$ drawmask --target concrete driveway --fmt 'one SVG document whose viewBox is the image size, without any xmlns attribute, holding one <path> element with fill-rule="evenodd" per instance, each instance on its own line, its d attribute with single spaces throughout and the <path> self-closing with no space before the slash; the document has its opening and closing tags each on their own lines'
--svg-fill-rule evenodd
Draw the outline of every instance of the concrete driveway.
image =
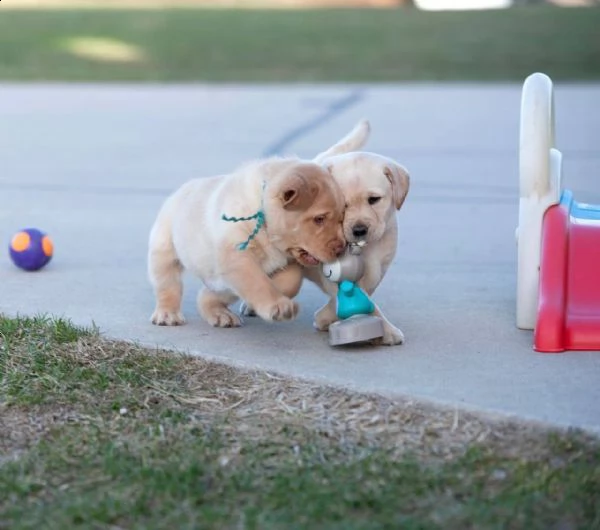
<svg viewBox="0 0 600 530">
<path fill-rule="evenodd" d="M 0 258 L 0 311 L 8 314 L 45 312 L 69 317 L 79 324 L 95 323 L 108 336 L 168 347 L 249 367 L 258 367 L 357 389 L 495 412 L 554 423 L 600 430 L 600 351 L 544 355 L 531 351 L 532 334 L 515 329 L 515 230 L 517 219 L 517 157 L 520 85 L 451 85 L 349 86 L 209 86 L 0 86 L 0 238 L 5 248 L 12 233 L 25 226 L 37 226 L 51 233 L 56 247 L 55 259 L 41 273 L 23 273 L 12 266 L 5 249 Z M 361 116 L 370 118 L 374 130 L 368 149 L 396 158 L 411 170 L 413 187 L 399 218 L 401 228 L 397 258 L 375 297 L 390 319 L 405 331 L 407 343 L 399 348 L 330 349 L 326 336 L 311 329 L 312 314 L 326 299 L 310 284 L 298 296 L 303 310 L 296 322 L 270 325 L 254 319 L 241 329 L 218 330 L 201 323 L 195 313 L 196 280 L 188 277 L 184 305 L 189 324 L 180 328 L 158 328 L 148 323 L 154 300 L 144 272 L 147 234 L 160 203 L 172 189 L 191 177 L 227 171 L 245 160 L 266 154 L 289 153 L 310 157 L 347 132 Z M 600 84 L 556 86 L 558 144 L 565 154 L 565 182 L 581 201 L 600 202 Z"/>
</svg>

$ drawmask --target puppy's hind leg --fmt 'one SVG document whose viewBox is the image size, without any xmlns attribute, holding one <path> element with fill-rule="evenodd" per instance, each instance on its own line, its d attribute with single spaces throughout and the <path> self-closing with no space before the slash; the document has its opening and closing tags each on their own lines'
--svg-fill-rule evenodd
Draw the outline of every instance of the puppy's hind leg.
<svg viewBox="0 0 600 530">
<path fill-rule="evenodd" d="M 150 280 L 154 288 L 156 299 L 156 308 L 151 318 L 152 324 L 172 326 L 185 324 L 185 320 L 181 311 L 181 303 L 183 288 L 181 277 L 184 269 L 179 262 L 172 247 L 168 246 L 164 248 L 150 248 L 148 260 L 148 271 Z"/>
<path fill-rule="evenodd" d="M 236 301 L 238 297 L 229 291 L 217 292 L 204 288 L 198 293 L 197 304 L 198 310 L 201 316 L 212 326 L 225 328 L 240 327 L 243 321 L 238 316 L 228 309 L 228 305 Z"/>
</svg>

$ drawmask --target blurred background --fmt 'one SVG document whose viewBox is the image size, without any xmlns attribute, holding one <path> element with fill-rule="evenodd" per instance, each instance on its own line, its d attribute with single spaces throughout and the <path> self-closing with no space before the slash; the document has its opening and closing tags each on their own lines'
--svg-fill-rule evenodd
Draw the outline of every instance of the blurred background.
<svg viewBox="0 0 600 530">
<path fill-rule="evenodd" d="M 291 82 L 372 82 L 466 80 L 520 81 L 533 71 L 545 71 L 555 80 L 587 80 L 600 78 L 600 0 L 170 0 L 0 0 L 0 81 Z"/>
</svg>

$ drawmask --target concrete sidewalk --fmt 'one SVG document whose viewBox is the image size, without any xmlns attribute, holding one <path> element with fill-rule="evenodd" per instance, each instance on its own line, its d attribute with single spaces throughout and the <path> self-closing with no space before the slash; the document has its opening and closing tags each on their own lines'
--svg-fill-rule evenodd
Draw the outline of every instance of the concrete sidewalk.
<svg viewBox="0 0 600 530">
<path fill-rule="evenodd" d="M 0 238 L 5 248 L 12 233 L 25 226 L 38 226 L 53 235 L 56 257 L 44 271 L 28 275 L 11 266 L 6 249 L 0 257 L 0 313 L 48 313 L 66 316 L 81 324 L 96 323 L 106 335 L 181 350 L 250 367 L 258 367 L 367 391 L 406 396 L 600 431 L 600 353 L 587 352 L 545 355 L 531 351 L 532 333 L 519 331 L 514 326 L 517 195 L 517 158 L 520 85 L 450 85 L 381 86 L 203 87 L 0 86 Z M 195 312 L 196 279 L 188 278 L 184 306 L 189 325 L 179 328 L 158 328 L 148 323 L 154 300 L 145 273 L 146 236 L 161 202 L 172 189 L 191 177 L 227 171 L 245 160 L 276 151 L 310 157 L 346 133 L 360 117 L 370 118 L 374 130 L 368 149 L 396 158 L 411 170 L 413 186 L 400 216 L 399 254 L 375 298 L 390 319 L 404 331 L 408 342 L 399 348 L 329 349 L 326 336 L 311 329 L 312 314 L 326 299 L 310 284 L 302 288 L 300 317 L 292 323 L 270 325 L 254 319 L 239 330 L 214 330 L 199 320 Z M 565 182 L 581 201 L 600 202 L 600 84 L 556 86 L 557 141 L 565 157 Z"/>
</svg>

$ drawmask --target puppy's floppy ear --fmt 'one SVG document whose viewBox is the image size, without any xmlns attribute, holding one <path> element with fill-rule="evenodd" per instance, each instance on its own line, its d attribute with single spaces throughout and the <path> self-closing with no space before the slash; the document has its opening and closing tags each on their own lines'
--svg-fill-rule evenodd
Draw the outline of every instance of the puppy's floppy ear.
<svg viewBox="0 0 600 530">
<path fill-rule="evenodd" d="M 313 203 L 319 192 L 319 185 L 313 180 L 309 179 L 304 175 L 300 173 L 295 173 L 285 178 L 282 184 L 279 196 L 284 209 L 292 211 L 299 211 L 308 209 Z"/>
<path fill-rule="evenodd" d="M 390 164 L 385 166 L 384 171 L 385 175 L 391 183 L 394 203 L 397 210 L 400 209 L 409 191 L 410 179 L 408 171 L 402 166 L 398 164 Z"/>
</svg>

